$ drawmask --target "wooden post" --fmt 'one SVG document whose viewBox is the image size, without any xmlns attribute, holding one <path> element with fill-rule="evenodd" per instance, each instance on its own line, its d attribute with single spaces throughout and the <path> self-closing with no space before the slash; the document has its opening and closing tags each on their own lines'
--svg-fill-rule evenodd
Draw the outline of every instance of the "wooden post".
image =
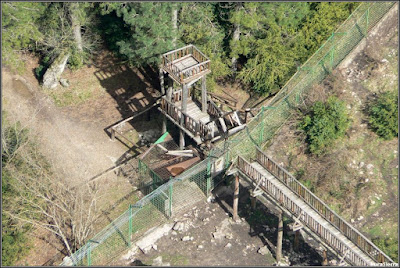
<svg viewBox="0 0 400 268">
<path fill-rule="evenodd" d="M 257 198 L 253 196 L 250 197 L 251 203 L 251 207 L 252 211 L 254 211 L 256 207 Z"/>
<path fill-rule="evenodd" d="M 245 123 L 247 123 L 248 118 L 248 114 L 250 111 L 249 107 L 248 109 L 247 107 L 245 110 Z"/>
<path fill-rule="evenodd" d="M 278 233 L 277 238 L 276 255 L 276 260 L 278 263 L 281 259 L 282 255 L 282 249 L 283 231 L 283 214 L 281 210 L 278 215 Z"/>
<path fill-rule="evenodd" d="M 328 266 L 327 252 L 326 249 L 324 249 L 323 254 L 323 259 L 322 266 Z"/>
<path fill-rule="evenodd" d="M 207 111 L 207 99 L 206 82 L 206 77 L 205 75 L 201 78 L 202 80 L 202 87 L 201 94 L 202 108 L 202 112 L 206 113 Z"/>
<path fill-rule="evenodd" d="M 159 71 L 160 86 L 161 94 L 163 95 L 165 94 L 164 79 L 164 72 L 161 67 Z"/>
<path fill-rule="evenodd" d="M 159 73 L 160 84 L 161 92 L 162 96 L 163 95 L 165 94 L 164 77 L 164 72 L 161 67 Z M 167 129 L 167 121 L 166 116 L 163 116 L 162 127 L 162 133 L 165 133 Z M 150 118 L 149 119 L 150 121 Z"/>
<path fill-rule="evenodd" d="M 172 98 L 173 88 L 173 81 L 168 75 L 168 87 L 166 96 L 167 100 L 171 102 Z"/>
<path fill-rule="evenodd" d="M 186 84 L 183 84 L 182 87 L 182 98 L 181 109 L 182 113 L 185 113 L 187 112 L 188 92 L 188 89 Z M 185 147 L 185 139 L 184 141 L 185 135 L 183 130 L 180 130 L 180 138 L 179 140 L 180 144 L 180 148 L 182 151 Z M 181 117 L 181 121 L 180 123 L 182 127 L 186 127 L 184 125 L 184 115 L 182 114 Z"/>
<path fill-rule="evenodd" d="M 298 252 L 299 248 L 299 239 L 300 233 L 298 232 L 300 232 L 298 229 L 296 232 L 295 230 L 295 235 L 293 248 L 295 252 Z"/>
<path fill-rule="evenodd" d="M 239 176 L 236 176 L 235 179 L 235 184 L 233 200 L 233 220 L 236 221 L 239 219 L 238 216 L 238 207 L 239 189 Z"/>
</svg>

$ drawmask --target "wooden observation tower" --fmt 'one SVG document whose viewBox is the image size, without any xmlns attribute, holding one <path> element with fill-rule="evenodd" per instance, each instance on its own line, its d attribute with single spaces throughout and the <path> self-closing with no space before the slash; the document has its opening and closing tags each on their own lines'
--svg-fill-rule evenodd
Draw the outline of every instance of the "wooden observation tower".
<svg viewBox="0 0 400 268">
<path fill-rule="evenodd" d="M 229 135 L 244 127 L 240 120 L 236 111 L 226 113 L 215 104 L 207 94 L 206 83 L 206 75 L 210 73 L 210 60 L 200 51 L 193 45 L 189 45 L 169 52 L 162 55 L 162 63 L 160 69 L 160 80 L 162 97 L 160 110 L 165 116 L 163 121 L 162 132 L 166 132 L 166 117 L 180 128 L 180 134 L 179 143 L 180 149 L 184 149 L 185 145 L 185 134 L 195 140 L 198 145 L 204 142 L 209 141 L 214 142 L 227 134 Z M 201 79 L 201 91 L 199 95 L 194 89 L 193 84 Z M 178 84 L 180 88 L 174 90 L 174 82 Z M 164 82 L 167 78 L 167 89 Z"/>
</svg>

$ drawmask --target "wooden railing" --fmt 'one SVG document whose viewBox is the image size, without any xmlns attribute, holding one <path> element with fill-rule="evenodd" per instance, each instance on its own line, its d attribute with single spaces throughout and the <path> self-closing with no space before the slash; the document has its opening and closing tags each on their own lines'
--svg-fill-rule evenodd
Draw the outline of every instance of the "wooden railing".
<svg viewBox="0 0 400 268">
<path fill-rule="evenodd" d="M 187 114 L 185 113 L 173 103 L 168 101 L 165 97 L 161 98 L 161 109 L 177 122 L 179 125 L 183 116 L 183 127 L 184 127 L 191 132 L 195 136 L 199 135 L 203 138 L 207 136 L 210 130 L 207 125 L 201 122 L 196 120 Z"/>
<path fill-rule="evenodd" d="M 205 71 L 210 70 L 210 60 L 200 51 L 193 45 L 189 45 L 184 47 L 171 51 L 162 55 L 162 65 L 173 77 L 176 80 L 183 82 L 187 79 L 197 75 Z M 179 70 L 179 68 L 173 64 L 176 60 L 185 58 L 192 56 L 199 63 L 195 65 L 187 68 L 183 70 Z"/>
<path fill-rule="evenodd" d="M 219 117 L 223 115 L 223 111 L 221 111 L 215 103 L 208 97 L 208 101 L 207 110 L 208 114 L 212 115 L 216 117 Z"/>
<path fill-rule="evenodd" d="M 379 263 L 393 263 L 393 261 L 375 245 L 362 234 L 338 215 L 327 205 L 297 180 L 287 171 L 262 152 L 259 148 L 257 148 L 256 155 L 256 160 L 273 175 L 283 183 L 317 212 L 340 231 L 344 235 L 356 245 L 364 252 L 373 259 Z"/>
<path fill-rule="evenodd" d="M 354 265 L 366 267 L 372 264 L 366 260 L 365 260 L 339 239 L 335 234 L 318 222 L 293 201 L 292 197 L 285 194 L 277 187 L 273 184 L 263 175 L 248 162 L 240 156 L 238 156 L 237 163 L 238 169 L 245 175 L 256 182 L 259 186 L 259 187 L 270 195 L 281 205 L 291 212 L 296 218 L 319 236 L 323 240 L 334 249 L 342 254 L 348 262 Z"/>
</svg>

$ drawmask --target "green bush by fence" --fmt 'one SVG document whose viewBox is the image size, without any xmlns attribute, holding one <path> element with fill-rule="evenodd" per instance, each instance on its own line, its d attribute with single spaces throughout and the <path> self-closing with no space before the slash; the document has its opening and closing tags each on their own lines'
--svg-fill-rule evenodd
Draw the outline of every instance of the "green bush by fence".
<svg viewBox="0 0 400 268">
<path fill-rule="evenodd" d="M 267 143 L 290 116 L 292 108 L 296 107 L 313 84 L 320 83 L 333 69 L 339 65 L 342 61 L 388 11 L 396 2 L 363 2 L 317 51 L 307 62 L 302 65 L 296 73 L 286 84 L 274 98 L 267 107 L 263 107 L 257 116 L 248 123 L 246 129 L 224 141 L 219 143 L 209 157 L 183 173 L 154 190 L 128 209 L 124 213 L 96 235 L 70 257 L 70 261 L 65 260 L 61 265 L 68 265 L 71 260 L 73 265 L 106 265 L 119 255 L 148 230 L 165 222 L 172 216 L 184 211 L 194 203 L 208 195 L 221 178 L 215 175 L 228 167 L 229 163 L 239 155 L 245 158 L 255 157 L 255 144 L 261 147 Z M 139 172 L 148 175 L 153 186 L 159 183 L 158 178 L 155 173 L 145 165 L 141 165 Z"/>
</svg>

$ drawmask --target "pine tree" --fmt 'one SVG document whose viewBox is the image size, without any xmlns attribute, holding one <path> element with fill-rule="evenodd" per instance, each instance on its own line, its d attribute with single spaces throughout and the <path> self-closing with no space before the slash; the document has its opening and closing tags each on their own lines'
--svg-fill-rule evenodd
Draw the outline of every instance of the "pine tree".
<svg viewBox="0 0 400 268">
<path fill-rule="evenodd" d="M 120 40 L 115 40 L 115 45 L 119 48 L 119 53 L 127 58 L 131 64 L 138 66 L 142 66 L 147 64 L 157 66 L 160 61 L 160 55 L 173 48 L 173 41 L 175 37 L 172 20 L 174 5 L 170 3 L 160 2 L 130 2 L 128 3 L 111 3 L 103 4 L 103 14 L 109 14 L 113 12 L 119 17 L 122 18 L 126 28 L 126 34 L 122 35 Z"/>
</svg>

